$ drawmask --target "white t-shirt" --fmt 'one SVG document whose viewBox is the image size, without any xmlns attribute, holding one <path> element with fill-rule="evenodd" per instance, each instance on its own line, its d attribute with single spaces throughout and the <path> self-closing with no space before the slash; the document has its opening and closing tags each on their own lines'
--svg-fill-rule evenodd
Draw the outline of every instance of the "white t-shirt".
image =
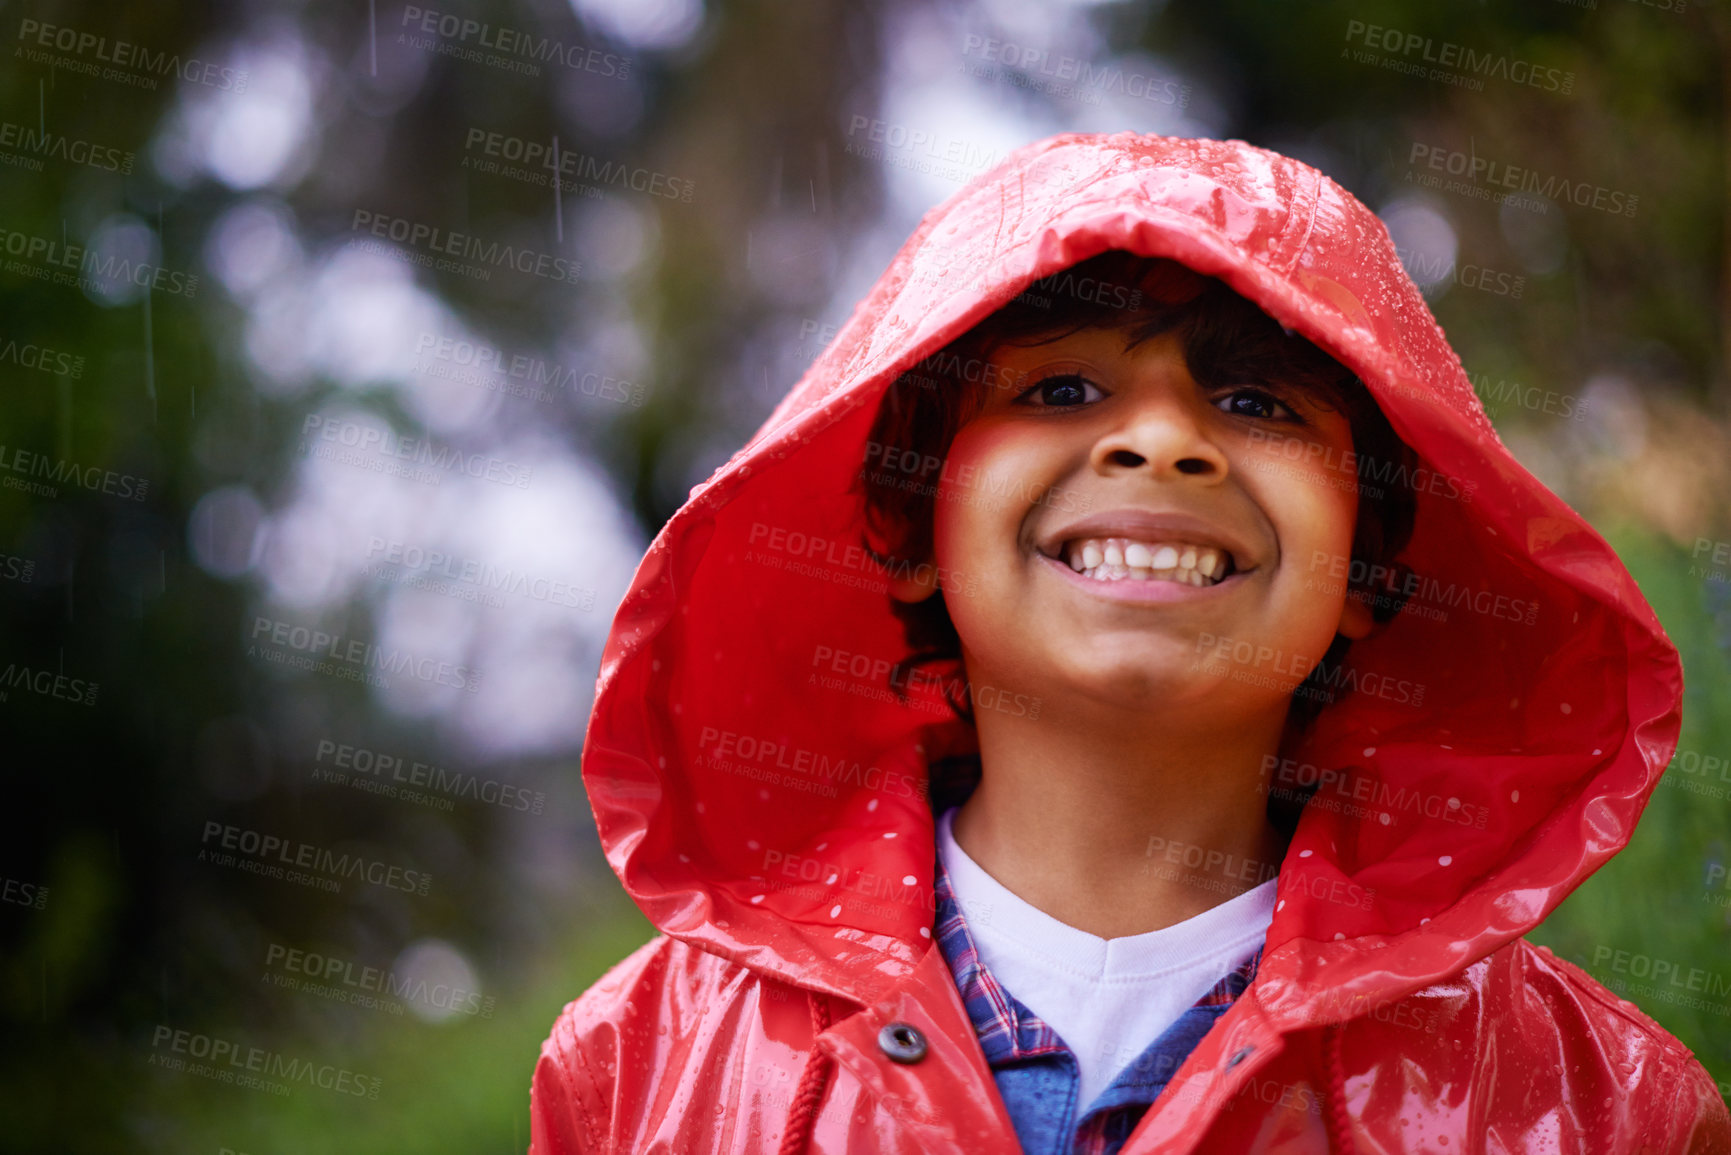
<svg viewBox="0 0 1731 1155">
<path fill-rule="evenodd" d="M 965 854 L 953 838 L 953 806 L 939 818 L 936 841 L 956 899 L 985 967 L 1019 1001 L 1052 1027 L 1077 1057 L 1080 1073 L 1078 1118 L 1112 1080 L 1216 983 L 1237 968 L 1261 945 L 1272 918 L 1277 880 L 1273 878 L 1200 914 L 1169 927 L 1137 935 L 1105 939 L 1060 922 L 1012 893 Z"/>
</svg>

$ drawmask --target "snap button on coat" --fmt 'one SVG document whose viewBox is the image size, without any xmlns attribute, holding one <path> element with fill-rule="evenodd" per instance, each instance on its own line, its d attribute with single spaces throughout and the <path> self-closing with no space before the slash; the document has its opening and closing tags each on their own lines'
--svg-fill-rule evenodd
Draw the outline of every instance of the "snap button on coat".
<svg viewBox="0 0 1731 1155">
<path fill-rule="evenodd" d="M 918 1029 L 904 1022 L 897 1021 L 885 1025 L 879 1032 L 878 1039 L 880 1048 L 888 1057 L 897 1062 L 907 1064 L 915 1063 L 924 1058 L 927 1052 L 927 1043 L 925 1037 Z"/>
</svg>

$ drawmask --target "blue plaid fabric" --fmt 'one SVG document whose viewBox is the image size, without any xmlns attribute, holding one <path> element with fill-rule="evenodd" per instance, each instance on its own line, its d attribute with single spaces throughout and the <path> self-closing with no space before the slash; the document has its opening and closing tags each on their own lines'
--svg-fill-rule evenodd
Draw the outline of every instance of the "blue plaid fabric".
<svg viewBox="0 0 1731 1155">
<path fill-rule="evenodd" d="M 941 855 L 935 855 L 935 935 L 969 1015 L 1024 1152 L 1028 1155 L 1115 1155 L 1182 1062 L 1254 978 L 1263 948 L 1213 987 L 1117 1075 L 1092 1104 L 1078 1105 L 1079 1069 L 1075 1055 L 1052 1028 L 1012 996 L 985 968 L 958 906 Z"/>
</svg>

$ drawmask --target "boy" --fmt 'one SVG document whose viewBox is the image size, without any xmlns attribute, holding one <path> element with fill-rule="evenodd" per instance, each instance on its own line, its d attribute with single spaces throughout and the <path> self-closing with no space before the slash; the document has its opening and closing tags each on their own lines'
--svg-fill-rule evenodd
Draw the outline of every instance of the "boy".
<svg viewBox="0 0 1731 1155">
<path fill-rule="evenodd" d="M 1507 455 L 1375 216 L 1317 171 L 1248 144 L 1126 135 L 1063 135 L 1020 150 L 928 216 L 833 344 L 747 446 L 701 487 L 658 535 L 613 623 L 584 754 L 584 775 L 609 863 L 661 933 L 564 1010 L 544 1048 L 532 1089 L 532 1151 L 1014 1152 L 1731 1150 L 1731 1122 L 1713 1083 L 1682 1045 L 1576 968 L 1519 938 L 1627 840 L 1677 738 L 1681 678 L 1675 652 L 1610 547 Z"/>
</svg>

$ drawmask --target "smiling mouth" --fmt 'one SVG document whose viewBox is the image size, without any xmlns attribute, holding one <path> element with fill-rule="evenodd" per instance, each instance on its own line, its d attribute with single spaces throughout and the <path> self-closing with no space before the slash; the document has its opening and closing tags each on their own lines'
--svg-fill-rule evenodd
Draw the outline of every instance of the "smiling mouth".
<svg viewBox="0 0 1731 1155">
<path fill-rule="evenodd" d="M 1163 581 L 1200 587 L 1216 585 L 1238 571 L 1232 553 L 1221 548 L 1173 539 L 1146 540 L 1116 536 L 1072 538 L 1062 543 L 1056 556 L 1084 577 L 1105 582 L 1130 581 Z"/>
</svg>

